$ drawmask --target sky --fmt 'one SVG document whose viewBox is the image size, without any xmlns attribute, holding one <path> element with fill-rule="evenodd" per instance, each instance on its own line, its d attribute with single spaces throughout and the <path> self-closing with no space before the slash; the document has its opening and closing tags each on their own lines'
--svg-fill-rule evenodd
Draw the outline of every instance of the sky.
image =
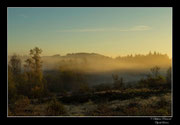
<svg viewBox="0 0 180 125">
<path fill-rule="evenodd" d="M 157 8 L 149 7 L 129 7 L 131 8 L 123 7 L 85 7 L 81 8 L 73 7 L 45 8 L 41 7 L 39 8 L 25 8 L 19 7 L 21 8 L 8 7 L 7 20 L 8 37 L 8 56 L 14 53 L 22 55 L 29 55 L 29 50 L 37 46 L 43 50 L 42 56 L 49 56 L 57 54 L 64 55 L 68 53 L 84 52 L 93 53 L 97 53 L 109 56 L 111 57 L 122 56 L 129 54 L 147 54 L 154 51 L 166 54 L 172 59 L 172 7 L 155 7 Z"/>
</svg>

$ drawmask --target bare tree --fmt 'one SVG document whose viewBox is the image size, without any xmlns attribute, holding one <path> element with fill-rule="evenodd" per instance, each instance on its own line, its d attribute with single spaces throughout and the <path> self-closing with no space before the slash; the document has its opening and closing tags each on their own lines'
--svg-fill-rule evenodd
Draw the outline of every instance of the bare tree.
<svg viewBox="0 0 180 125">
<path fill-rule="evenodd" d="M 9 65 L 11 68 L 13 75 L 16 76 L 21 73 L 21 60 L 19 56 L 15 54 L 11 57 L 11 58 L 9 62 Z"/>
<path fill-rule="evenodd" d="M 123 89 L 123 81 L 124 83 L 122 76 L 119 80 L 119 78 L 117 74 L 112 74 L 113 79 L 114 83 L 114 87 L 117 89 Z"/>
<path fill-rule="evenodd" d="M 150 69 L 150 70 L 153 77 L 156 78 L 160 75 L 159 70 L 160 72 L 160 67 L 156 66 Z"/>
<path fill-rule="evenodd" d="M 31 86 L 28 88 L 30 91 L 30 96 L 34 98 L 39 97 L 43 94 L 44 88 L 43 78 L 42 73 L 42 63 L 40 55 L 42 52 L 42 50 L 37 47 L 34 47 L 36 48 L 30 50 L 30 56 L 25 62 L 27 63 L 24 65 L 25 69 L 25 76 L 27 76 L 27 83 Z"/>
<path fill-rule="evenodd" d="M 42 50 L 37 47 L 34 47 L 36 48 L 30 50 L 30 58 L 29 58 L 25 61 L 26 63 L 24 66 L 27 72 L 32 73 L 34 77 L 37 77 L 35 78 L 41 81 L 42 79 L 42 63 L 40 55 L 42 52 Z"/>
</svg>

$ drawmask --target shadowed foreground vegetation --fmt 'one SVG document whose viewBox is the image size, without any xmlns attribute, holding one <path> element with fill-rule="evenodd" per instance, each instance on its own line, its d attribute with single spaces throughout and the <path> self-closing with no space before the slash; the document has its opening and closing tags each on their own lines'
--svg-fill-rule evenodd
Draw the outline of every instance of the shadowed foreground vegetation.
<svg viewBox="0 0 180 125">
<path fill-rule="evenodd" d="M 8 115 L 11 116 L 171 116 L 171 67 L 167 71 L 166 76 L 161 75 L 159 66 L 152 67 L 145 77 L 136 82 L 132 84 L 127 84 L 122 77 L 117 74 L 112 74 L 113 83 L 105 84 L 101 84 L 92 86 L 88 84 L 87 77 L 83 70 L 79 70 L 72 68 L 67 68 L 66 65 L 61 65 L 58 70 L 54 70 L 50 72 L 43 72 L 42 67 L 42 62 L 40 54 L 42 53 L 42 50 L 37 47 L 30 50 L 29 57 L 25 61 L 22 67 L 22 61 L 18 55 L 13 55 L 10 60 L 8 66 Z M 125 60 L 119 57 L 118 60 Z"/>
</svg>

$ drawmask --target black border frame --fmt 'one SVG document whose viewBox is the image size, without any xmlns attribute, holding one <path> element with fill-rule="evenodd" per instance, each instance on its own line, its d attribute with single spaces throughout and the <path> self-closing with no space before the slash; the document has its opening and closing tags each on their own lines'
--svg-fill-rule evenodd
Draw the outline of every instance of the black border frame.
<svg viewBox="0 0 180 125">
<path fill-rule="evenodd" d="M 2 76 L 3 80 L 1 80 L 0 85 L 0 120 L 4 120 L 6 121 L 8 120 L 15 121 L 15 119 L 23 119 L 30 120 L 34 119 L 44 121 L 44 122 L 53 120 L 60 120 L 65 122 L 69 122 L 71 120 L 75 121 L 78 120 L 82 120 L 82 123 L 85 124 L 90 121 L 96 120 L 97 121 L 101 123 L 103 121 L 106 123 L 113 124 L 112 122 L 122 123 L 127 124 L 129 123 L 134 124 L 141 124 L 141 123 L 146 125 L 149 124 L 155 124 L 155 121 L 150 118 L 144 118 L 146 117 L 138 118 L 131 117 L 111 118 L 97 118 L 87 117 L 83 118 L 79 117 L 67 118 L 62 118 L 58 117 L 54 118 L 49 118 L 35 117 L 31 118 L 7 117 L 7 66 L 7 13 L 7 7 L 172 7 L 173 9 L 173 58 L 172 56 L 173 64 L 173 83 L 175 83 L 173 86 L 173 116 L 171 121 L 169 121 L 170 124 L 174 124 L 177 119 L 177 105 L 178 105 L 176 100 L 177 98 L 177 93 L 178 89 L 177 85 L 178 83 L 177 74 L 178 68 L 174 68 L 178 66 L 177 54 L 178 56 L 178 54 L 174 52 L 176 51 L 178 46 L 177 47 L 176 40 L 177 32 L 175 32 L 176 28 L 177 20 L 177 6 L 175 0 L 144 0 L 128 1 L 130 0 L 123 1 L 119 1 L 119 2 L 114 0 L 110 1 L 104 1 L 100 2 L 94 1 L 71 1 L 67 0 L 52 2 L 54 1 L 48 1 L 42 0 L 37 1 L 33 0 L 29 1 L 19 0 L 15 0 L 9 1 L 4 0 L 0 2 L 0 11 L 2 18 L 1 17 L 2 24 L 0 25 L 4 28 L 1 28 L 2 32 L 1 39 L 3 40 L 0 42 L 4 44 L 2 45 L 1 43 L 1 47 L 0 51 L 4 54 L 0 61 L 2 69 L 1 67 Z"/>
</svg>

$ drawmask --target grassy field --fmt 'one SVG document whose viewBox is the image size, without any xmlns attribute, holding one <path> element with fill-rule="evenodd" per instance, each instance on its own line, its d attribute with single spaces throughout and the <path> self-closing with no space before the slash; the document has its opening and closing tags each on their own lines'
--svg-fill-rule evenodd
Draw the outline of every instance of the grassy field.
<svg viewBox="0 0 180 125">
<path fill-rule="evenodd" d="M 52 103 L 52 99 L 30 100 L 29 104 L 20 109 L 19 110 L 17 106 L 16 114 L 14 115 L 25 116 L 23 115 L 30 116 L 84 116 L 170 116 L 171 114 L 171 93 L 167 91 L 161 91 L 146 89 L 129 89 L 121 91 L 117 90 L 111 91 L 105 91 L 87 94 L 85 95 L 77 95 L 61 97 L 61 98 L 54 97 L 56 103 Z M 14 116 L 13 112 L 9 114 Z M 60 113 L 56 114 L 57 111 L 60 111 Z"/>
</svg>

